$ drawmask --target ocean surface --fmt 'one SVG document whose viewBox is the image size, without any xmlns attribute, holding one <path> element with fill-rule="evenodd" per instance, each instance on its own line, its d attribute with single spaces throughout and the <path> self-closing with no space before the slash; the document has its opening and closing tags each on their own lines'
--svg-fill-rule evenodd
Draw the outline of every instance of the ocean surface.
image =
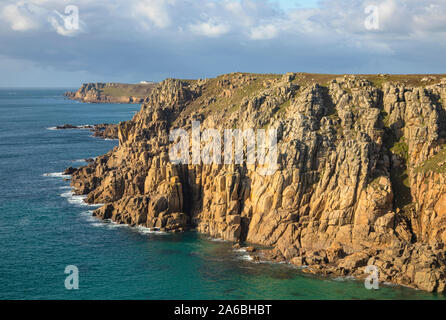
<svg viewBox="0 0 446 320">
<path fill-rule="evenodd" d="M 53 130 L 54 126 L 66 123 L 80 125 L 129 120 L 138 109 L 139 105 L 113 104 L 83 104 L 63 98 L 64 89 L 0 89 L 0 299 L 436 299 L 445 297 L 396 286 L 381 285 L 379 290 L 367 290 L 362 282 L 346 278 L 330 279 L 306 275 L 296 268 L 285 264 L 251 263 L 244 252 L 232 250 L 231 243 L 215 240 L 192 232 L 181 234 L 160 234 L 99 221 L 91 216 L 92 207 L 85 205 L 80 197 L 73 197 L 68 183 L 60 174 L 66 167 L 85 165 L 82 159 L 94 157 L 105 153 L 117 145 L 117 141 L 107 141 L 92 137 L 90 130 Z M 64 271 L 69 264 L 79 268 L 79 290 L 66 290 L 64 283 L 67 276 Z"/>
</svg>

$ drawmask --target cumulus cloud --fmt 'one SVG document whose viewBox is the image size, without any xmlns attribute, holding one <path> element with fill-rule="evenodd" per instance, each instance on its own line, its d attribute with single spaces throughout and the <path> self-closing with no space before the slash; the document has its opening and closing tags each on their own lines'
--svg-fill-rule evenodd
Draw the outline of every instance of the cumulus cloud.
<svg viewBox="0 0 446 320">
<path fill-rule="evenodd" d="M 272 39 L 276 37 L 279 33 L 279 31 L 278 27 L 273 24 L 269 24 L 267 25 L 263 25 L 252 28 L 250 34 L 250 38 L 254 40 L 263 40 Z"/>
<path fill-rule="evenodd" d="M 6 22 L 10 24 L 11 29 L 15 31 L 26 31 L 38 28 L 40 24 L 38 20 L 42 10 L 38 7 L 24 1 L 20 1 L 13 4 L 9 4 L 5 5 L 1 11 L 1 16 Z"/>
<path fill-rule="evenodd" d="M 193 33 L 195 34 L 204 36 L 214 38 L 221 36 L 229 32 L 230 28 L 228 25 L 221 23 L 216 23 L 210 20 L 208 21 L 189 25 L 189 30 Z"/>
<path fill-rule="evenodd" d="M 446 4 L 444 0 L 321 0 L 319 6 L 312 8 L 295 7 L 285 10 L 278 8 L 276 0 L 94 0 L 5 0 L 0 3 L 0 42 L 0 56 L 30 61 L 38 65 L 69 70 L 89 70 L 95 74 L 126 77 L 127 80 L 152 77 L 156 80 L 166 76 L 200 77 L 235 71 L 272 72 L 301 71 L 324 72 L 446 72 L 446 62 L 443 57 L 446 49 Z M 368 30 L 364 24 L 368 14 L 365 9 L 369 4 L 378 7 L 379 29 Z M 69 15 L 63 10 L 72 2 L 79 8 L 79 28 L 70 28 L 71 23 L 64 18 Z"/>
<path fill-rule="evenodd" d="M 61 15 L 56 9 L 50 10 L 51 6 L 42 6 L 49 4 L 49 0 L 22 0 L 13 3 L 5 4 L 3 8 L 0 7 L 0 20 L 2 20 L 8 24 L 12 31 L 33 31 L 40 30 L 44 31 L 49 29 L 53 29 L 59 35 L 71 37 L 86 31 L 86 26 L 85 22 L 79 19 L 79 10 L 77 6 L 71 5 L 67 5 Z M 53 8 L 59 7 L 54 4 Z"/>
<path fill-rule="evenodd" d="M 144 20 L 147 20 L 157 27 L 160 28 L 165 28 L 171 25 L 171 19 L 169 14 L 169 10 L 168 6 L 176 3 L 171 0 L 170 1 L 164 0 L 141 0 L 139 1 L 135 1 L 133 8 L 134 16 L 144 19 L 140 22 L 147 27 L 147 22 Z"/>
</svg>

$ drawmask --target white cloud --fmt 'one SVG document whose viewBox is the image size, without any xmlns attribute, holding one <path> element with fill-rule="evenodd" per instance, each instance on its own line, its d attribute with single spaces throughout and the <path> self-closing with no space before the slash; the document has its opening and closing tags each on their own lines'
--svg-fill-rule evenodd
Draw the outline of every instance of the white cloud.
<svg viewBox="0 0 446 320">
<path fill-rule="evenodd" d="M 174 4 L 174 1 L 160 0 L 141 0 L 135 2 L 133 12 L 136 17 L 141 17 L 147 19 L 157 27 L 160 28 L 168 28 L 171 24 L 171 20 L 168 9 L 168 4 Z M 143 22 L 144 26 L 145 24 L 144 20 Z"/>
<path fill-rule="evenodd" d="M 0 5 L 0 19 L 6 22 L 13 31 L 19 31 L 23 32 L 27 31 L 43 29 L 47 30 L 52 29 L 59 35 L 71 37 L 86 31 L 86 25 L 79 17 L 78 7 L 69 5 L 65 7 L 65 12 L 61 14 L 56 10 L 50 10 L 49 8 L 57 8 L 56 2 L 51 2 L 48 0 L 21 0 L 14 3 L 7 4 L 2 9 Z M 76 21 L 76 27 L 69 23 L 74 21 Z"/>
<path fill-rule="evenodd" d="M 221 36 L 228 33 L 230 29 L 228 25 L 220 23 L 216 23 L 211 21 L 206 21 L 208 22 L 205 22 L 194 24 L 189 25 L 189 30 L 193 33 L 199 35 L 213 38 Z"/>
<path fill-rule="evenodd" d="M 237 70 L 278 72 L 289 71 L 295 66 L 308 71 L 339 72 L 346 73 L 350 65 L 357 72 L 373 72 L 377 66 L 382 72 L 396 70 L 400 72 L 436 70 L 444 73 L 446 62 L 443 57 L 446 50 L 446 0 L 323 0 L 317 8 L 294 8 L 283 12 L 274 0 L 42 0 L 0 0 L 0 54 L 6 57 L 27 60 L 61 68 L 92 70 L 97 73 L 140 74 L 143 69 L 160 74 L 171 72 L 171 76 L 196 72 L 229 72 Z M 65 6 L 72 3 L 79 7 L 79 31 L 66 27 L 63 18 L 54 15 L 54 10 L 64 13 Z M 364 24 L 367 14 L 363 11 L 370 4 L 379 7 L 380 25 L 379 30 L 367 30 Z M 88 37 L 80 37 L 66 45 L 66 38 L 86 31 L 88 23 Z M 32 42 L 27 32 L 33 32 Z M 272 54 L 278 58 L 270 62 Z"/>
<path fill-rule="evenodd" d="M 19 3 L 6 5 L 1 12 L 1 17 L 9 24 L 11 29 L 15 31 L 27 31 L 38 28 L 40 25 L 36 16 L 38 8 L 27 3 L 22 1 L 17 2 Z"/>
<path fill-rule="evenodd" d="M 267 40 L 275 38 L 279 34 L 279 30 L 278 27 L 272 24 L 267 24 L 269 25 L 263 25 L 252 28 L 250 32 L 250 38 L 253 40 Z"/>
</svg>

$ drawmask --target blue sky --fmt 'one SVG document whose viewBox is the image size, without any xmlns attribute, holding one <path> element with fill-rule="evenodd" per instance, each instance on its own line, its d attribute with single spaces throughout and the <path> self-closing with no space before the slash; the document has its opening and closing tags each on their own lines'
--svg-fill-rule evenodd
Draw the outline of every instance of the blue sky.
<svg viewBox="0 0 446 320">
<path fill-rule="evenodd" d="M 348 73 L 446 73 L 446 0 L 183 0 L 1 0 L 0 5 L 0 87 L 33 86 L 53 86 L 76 87 L 85 82 L 123 82 L 134 83 L 143 80 L 159 81 L 168 77 L 189 78 L 205 78 L 231 72 L 283 73 L 287 72 Z M 72 10 L 64 11 L 72 4 L 78 11 L 78 24 L 74 23 Z"/>
<path fill-rule="evenodd" d="M 318 6 L 319 0 L 278 0 L 278 2 L 283 9 L 289 9 L 298 7 L 315 8 Z"/>
</svg>

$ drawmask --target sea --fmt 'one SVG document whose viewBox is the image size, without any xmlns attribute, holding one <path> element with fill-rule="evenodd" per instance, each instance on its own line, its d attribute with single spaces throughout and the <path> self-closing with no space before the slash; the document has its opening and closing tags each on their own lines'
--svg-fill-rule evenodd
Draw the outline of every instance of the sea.
<svg viewBox="0 0 446 320">
<path fill-rule="evenodd" d="M 85 158 L 93 158 L 107 152 L 118 145 L 118 141 L 95 138 L 88 129 L 55 130 L 55 126 L 64 124 L 83 125 L 102 123 L 115 123 L 131 119 L 141 106 L 132 104 L 86 104 L 66 99 L 62 93 L 71 88 L 43 89 L 25 89 L 3 88 L 0 92 L 0 299 L 107 299 L 167 300 L 176 299 L 296 299 L 444 299 L 444 295 L 437 295 L 399 286 L 381 283 L 378 290 L 368 290 L 362 281 L 351 278 L 328 278 L 305 274 L 302 270 L 291 265 L 251 261 L 245 251 L 233 249 L 231 243 L 193 232 L 174 234 L 157 232 L 100 221 L 91 216 L 94 208 L 85 204 L 82 197 L 72 195 L 68 178 L 62 174 L 65 168 L 83 166 Z M 70 273 L 65 273 L 67 266 L 75 266 L 78 271 L 78 289 L 67 288 L 66 283 Z"/>
</svg>

